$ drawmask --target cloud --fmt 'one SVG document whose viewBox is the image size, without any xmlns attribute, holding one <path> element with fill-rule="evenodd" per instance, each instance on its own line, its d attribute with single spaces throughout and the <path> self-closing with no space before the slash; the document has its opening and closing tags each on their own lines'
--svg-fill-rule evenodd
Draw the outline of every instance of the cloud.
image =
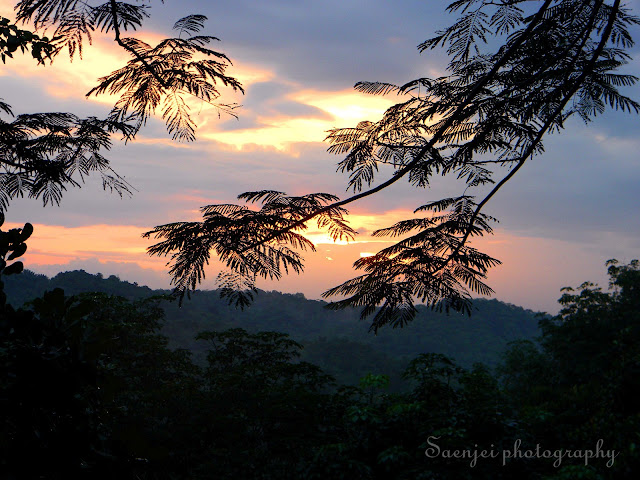
<svg viewBox="0 0 640 480">
<path fill-rule="evenodd" d="M 500 219 L 502 226 L 529 235 L 578 240 L 605 231 L 616 231 L 622 234 L 640 235 L 640 223 L 628 220 L 637 216 L 637 180 L 640 176 L 640 162 L 637 156 L 640 143 L 637 139 L 619 139 L 602 135 L 596 126 L 592 130 L 574 127 L 562 136 L 551 137 L 546 143 L 546 154 L 531 159 L 515 177 L 501 189 L 487 206 L 487 213 L 494 214 Z"/>
<path fill-rule="evenodd" d="M 77 100 L 97 84 L 97 79 L 123 66 L 131 57 L 113 42 L 101 37 L 97 37 L 91 46 L 84 46 L 87 50 L 83 59 L 77 58 L 72 62 L 63 50 L 55 59 L 52 64 L 37 65 L 36 61 L 27 53 L 15 55 L 13 59 L 9 59 L 0 71 L 0 77 L 21 78 L 29 84 L 37 84 L 41 86 L 47 98 L 62 100 Z M 90 101 L 110 105 L 114 103 L 114 98 L 108 95 L 102 95 L 97 97 L 92 96 Z"/>
<path fill-rule="evenodd" d="M 293 84 L 288 84 L 276 81 L 261 82 L 253 83 L 247 88 L 247 93 L 243 101 L 244 111 L 248 110 L 257 115 L 263 118 L 281 118 L 286 117 L 317 118 L 331 121 L 333 117 L 323 110 L 303 102 L 299 102 L 291 100 L 291 96 L 300 88 Z"/>
<path fill-rule="evenodd" d="M 199 128 L 197 142 L 183 145 L 170 141 L 161 118 L 151 119 L 136 141 L 126 145 L 118 143 L 107 155 L 115 169 L 137 188 L 132 198 L 121 199 L 102 191 L 99 179 L 89 179 L 85 188 L 66 191 L 61 208 L 43 208 L 38 200 L 18 199 L 10 206 L 7 219 L 38 224 L 27 254 L 28 264 L 73 266 L 85 264 L 119 270 L 142 268 L 167 280 L 163 259 L 147 258 L 141 233 L 158 224 L 200 219 L 199 207 L 206 204 L 234 202 L 238 193 L 269 188 L 297 195 L 313 192 L 330 192 L 346 199 L 348 176 L 335 172 L 338 157 L 328 154 L 323 139 L 330 128 L 355 126 L 360 120 L 375 120 L 396 99 L 358 94 L 350 88 L 358 80 L 377 80 L 401 83 L 418 77 L 443 75 L 446 58 L 440 50 L 417 55 L 415 46 L 452 20 L 443 13 L 448 0 L 385 2 L 308 2 L 239 0 L 235 2 L 210 3 L 186 0 L 154 5 L 150 22 L 140 38 L 155 40 L 164 36 L 178 17 L 197 12 L 210 16 L 205 32 L 223 39 L 213 47 L 228 54 L 235 65 L 228 70 L 246 86 L 246 96 L 225 92 L 220 101 L 243 103 L 238 119 L 218 115 L 215 109 L 201 102 L 189 102 Z M 553 309 L 560 285 L 578 283 L 604 271 L 602 262 L 613 255 L 627 261 L 638 251 L 640 234 L 637 186 L 640 170 L 638 159 L 640 124 L 634 115 L 607 113 L 587 127 L 570 121 L 566 132 L 546 139 L 546 153 L 531 160 L 489 203 L 484 212 L 500 218 L 499 231 L 481 244 L 506 262 L 489 276 L 499 298 L 537 308 Z M 129 58 L 108 38 L 97 36 L 94 46 L 86 50 L 85 59 L 69 63 L 63 53 L 52 66 L 38 67 L 26 56 L 10 60 L 0 71 L 1 94 L 18 112 L 69 111 L 83 115 L 105 115 L 113 103 L 113 98 L 85 99 L 84 94 L 102 76 Z M 412 210 L 426 202 L 464 193 L 464 184 L 451 178 L 434 177 L 429 189 L 413 189 L 404 178 L 385 191 L 349 205 L 352 225 L 359 231 L 356 244 L 331 246 L 330 262 L 325 252 L 309 256 L 309 270 L 303 277 L 291 276 L 271 287 L 318 297 L 324 290 L 352 276 L 351 264 L 362 252 L 377 251 L 385 245 L 371 235 L 372 231 L 413 215 Z M 390 179 L 393 170 L 382 165 L 375 181 Z M 637 60 L 628 66 L 628 74 L 640 71 Z M 315 242 L 330 242 L 324 233 L 316 233 Z M 640 89 L 635 87 L 624 92 L 637 99 Z M 0 0 L 5 12 L 16 3 Z"/>
<path fill-rule="evenodd" d="M 353 84 L 360 80 L 387 80 L 399 82 L 408 81 L 425 62 L 417 53 L 415 46 L 445 24 L 444 8 L 447 2 L 437 0 L 430 2 L 408 2 L 404 4 L 384 2 L 347 2 L 333 1 L 310 3 L 294 3 L 286 1 L 261 2 L 241 1 L 217 6 L 217 11 L 208 28 L 224 40 L 225 45 L 235 58 L 244 58 L 255 63 L 267 61 L 276 66 L 277 74 L 303 84 L 317 84 L 331 90 Z"/>
<path fill-rule="evenodd" d="M 358 93 L 350 89 L 334 91 L 316 90 L 278 82 L 265 82 L 247 87 L 247 97 L 238 122 L 228 120 L 222 123 L 208 122 L 202 125 L 199 132 L 201 137 L 234 146 L 239 150 L 261 146 L 271 147 L 296 155 L 300 142 L 320 143 L 326 138 L 327 131 L 338 126 L 350 127 L 365 119 L 376 119 L 397 100 Z"/>
</svg>

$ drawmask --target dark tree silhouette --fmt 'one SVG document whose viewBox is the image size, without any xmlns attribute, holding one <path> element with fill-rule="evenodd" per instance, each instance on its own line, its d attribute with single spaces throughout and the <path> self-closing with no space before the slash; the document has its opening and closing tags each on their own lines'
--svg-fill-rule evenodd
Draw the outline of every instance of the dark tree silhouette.
<svg viewBox="0 0 640 480">
<path fill-rule="evenodd" d="M 230 270 L 219 277 L 226 292 L 236 289 L 230 300 L 242 303 L 248 300 L 243 289 L 251 290 L 257 277 L 278 278 L 290 268 L 297 271 L 304 267 L 298 251 L 314 247 L 301 236 L 311 220 L 328 227 L 334 238 L 353 235 L 344 218 L 346 205 L 378 192 L 403 179 L 418 189 L 425 188 L 440 175 L 457 177 L 465 183 L 463 193 L 417 206 L 415 213 L 428 213 L 422 218 L 409 219 L 375 231 L 374 236 L 400 237 L 398 242 L 372 256 L 359 259 L 353 266 L 365 273 L 327 291 L 324 296 L 345 296 L 331 307 L 361 306 L 363 318 L 373 313 L 372 330 L 387 324 L 401 326 L 415 317 L 415 299 L 433 307 L 469 311 L 471 293 L 490 294 L 493 290 L 484 282 L 488 269 L 500 262 L 468 245 L 471 238 L 490 233 L 493 219 L 482 211 L 500 188 L 514 176 L 527 160 L 542 153 L 544 135 L 561 131 L 570 117 L 577 116 L 587 122 L 608 107 L 638 113 L 640 105 L 617 90 L 634 84 L 637 78 L 615 72 L 629 61 L 628 49 L 634 44 L 627 28 L 640 22 L 617 0 L 456 0 L 447 9 L 462 14 L 456 22 L 419 46 L 421 53 L 443 45 L 451 57 L 446 77 L 420 78 L 399 86 L 381 82 L 360 82 L 355 90 L 378 95 L 398 94 L 402 99 L 375 122 L 363 121 L 353 128 L 331 130 L 327 138 L 330 153 L 346 155 L 337 167 L 349 176 L 348 188 L 355 192 L 351 197 L 317 205 L 309 204 L 309 199 L 334 199 L 326 193 L 295 197 L 267 190 L 242 194 L 238 199 L 262 204 L 260 210 L 250 210 L 247 205 L 212 205 L 203 207 L 203 222 L 182 222 L 159 226 L 145 235 L 161 240 L 148 249 L 151 255 L 169 255 L 174 285 L 182 294 L 199 283 L 213 251 Z M 385 165 L 392 176 L 378 183 L 378 172 Z"/>
<path fill-rule="evenodd" d="M 98 33 L 113 36 L 114 41 L 129 53 L 131 58 L 125 66 L 98 80 L 98 84 L 86 95 L 114 94 L 119 98 L 107 118 L 80 118 L 74 114 L 57 112 L 14 115 L 10 105 L 0 100 L 0 110 L 8 119 L 0 118 L 0 211 L 6 210 L 11 200 L 25 195 L 43 200 L 44 205 L 59 203 L 66 188 L 72 186 L 79 187 L 88 174 L 101 175 L 104 187 L 121 195 L 131 193 L 131 185 L 111 169 L 110 161 L 102 154 L 114 143 L 110 134 L 119 133 L 125 141 L 131 140 L 152 114 L 161 114 L 173 139 L 180 141 L 195 140 L 196 125 L 189 112 L 189 97 L 212 105 L 221 113 L 234 114 L 233 110 L 237 105 L 219 103 L 220 85 L 242 92 L 242 84 L 224 72 L 231 63 L 227 55 L 207 47 L 218 38 L 200 34 L 207 17 L 200 15 L 190 15 L 177 21 L 173 28 L 177 37 L 163 40 L 154 47 L 137 38 L 123 36 L 124 32 L 138 30 L 151 7 L 141 2 L 108 1 L 98 2 L 71 0 L 22 0 L 15 6 L 17 22 L 27 23 L 44 36 L 22 29 L 4 17 L 0 17 L 0 58 L 4 62 L 19 50 L 24 53 L 28 51 L 41 64 L 49 63 L 65 49 L 71 58 L 83 56 L 85 45 Z"/>
</svg>

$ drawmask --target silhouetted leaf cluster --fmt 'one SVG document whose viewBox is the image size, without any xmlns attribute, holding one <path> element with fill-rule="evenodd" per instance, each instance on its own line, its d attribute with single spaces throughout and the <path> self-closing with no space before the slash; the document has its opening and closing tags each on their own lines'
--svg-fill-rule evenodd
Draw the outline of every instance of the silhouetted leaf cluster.
<svg viewBox="0 0 640 480">
<path fill-rule="evenodd" d="M 143 126 L 149 118 L 159 107 L 174 140 L 194 141 L 196 125 L 189 114 L 188 98 L 193 97 L 216 106 L 219 110 L 232 114 L 234 105 L 213 104 L 220 95 L 216 82 L 243 92 L 241 84 L 234 78 L 224 74 L 231 62 L 226 55 L 205 46 L 218 38 L 199 34 L 207 17 L 200 15 L 190 15 L 179 20 L 173 25 L 180 37 L 164 39 L 154 47 L 137 38 L 121 36 L 122 32 L 140 28 L 150 6 L 140 2 L 110 1 L 95 5 L 91 2 L 72 0 L 45 0 L 37 1 L 23 0 L 17 4 L 17 20 L 32 22 L 36 29 L 52 29 L 57 52 L 66 47 L 71 58 L 77 55 L 82 56 L 84 41 L 92 42 L 92 32 L 113 33 L 116 42 L 131 54 L 132 58 L 127 65 L 100 79 L 99 84 L 86 95 L 110 93 L 120 96 L 111 114 L 113 120 L 122 121 L 135 120 L 136 130 Z"/>
<path fill-rule="evenodd" d="M 238 105 L 215 103 L 220 96 L 220 85 L 243 93 L 242 85 L 234 78 L 224 73 L 231 62 L 225 54 L 206 47 L 218 38 L 199 34 L 207 17 L 192 14 L 177 21 L 174 28 L 179 37 L 166 39 L 152 46 L 136 38 L 121 36 L 122 32 L 139 29 L 147 16 L 149 6 L 143 2 L 108 1 L 103 3 L 72 0 L 21 0 L 16 7 L 17 22 L 30 23 L 36 31 L 51 35 L 41 37 L 34 32 L 20 29 L 4 17 L 0 17 L 0 55 L 3 62 L 19 49 L 24 52 L 30 49 L 32 55 L 42 65 L 46 59 L 52 61 L 59 52 L 66 48 L 71 58 L 82 56 L 84 44 L 96 33 L 111 34 L 116 42 L 132 56 L 131 60 L 123 67 L 100 79 L 98 84 L 87 95 L 111 94 L 119 98 L 106 120 L 93 117 L 81 118 L 71 113 L 54 112 L 17 115 L 11 122 L 0 118 L 0 209 L 5 211 L 10 200 L 22 196 L 42 198 L 44 205 L 59 204 L 64 191 L 70 186 L 79 186 L 87 175 L 97 173 L 102 179 L 103 187 L 119 194 L 131 193 L 131 186 L 111 169 L 109 161 L 102 154 L 112 146 L 111 133 L 121 133 L 125 141 L 131 140 L 152 114 L 160 113 L 173 140 L 194 141 L 196 125 L 190 113 L 190 99 L 212 105 L 220 112 L 232 113 Z M 11 106 L 0 100 L 0 111 L 13 118 Z"/>
<path fill-rule="evenodd" d="M 247 300 L 245 290 L 254 290 L 256 277 L 279 279 L 283 273 L 302 271 L 303 259 L 298 251 L 315 250 L 314 245 L 302 234 L 308 226 L 301 220 L 313 212 L 319 228 L 327 228 L 333 239 L 353 238 L 355 233 L 344 219 L 345 209 L 338 207 L 325 208 L 327 204 L 336 200 L 335 196 L 323 193 L 310 194 L 302 196 L 288 196 L 282 192 L 265 190 L 240 194 L 239 198 L 249 203 L 262 203 L 260 210 L 254 210 L 245 205 L 209 205 L 202 208 L 204 220 L 200 222 L 182 222 L 159 226 L 143 235 L 147 238 L 165 239 L 149 248 L 150 255 L 172 255 L 173 264 L 170 272 L 177 290 L 182 296 L 190 289 L 194 289 L 203 278 L 212 252 L 216 254 L 230 271 L 217 277 L 224 295 L 240 306 L 245 305 Z M 321 215 L 315 213 L 325 207 Z"/>
<path fill-rule="evenodd" d="M 628 49 L 634 44 L 628 29 L 640 23 L 620 1 L 566 0 L 514 0 L 505 1 L 455 0 L 448 9 L 462 14 L 456 22 L 419 46 L 420 52 L 443 46 L 451 56 L 446 75 L 438 78 L 419 78 L 402 85 L 379 82 L 359 82 L 356 91 L 379 95 L 400 95 L 401 101 L 387 110 L 379 121 L 361 121 L 355 128 L 331 129 L 327 138 L 330 152 L 345 156 L 337 168 L 349 176 L 348 187 L 355 195 L 281 221 L 249 212 L 253 224 L 209 233 L 201 224 L 174 224 L 157 227 L 151 233 L 167 239 L 149 249 L 150 254 L 172 254 L 170 273 L 178 289 L 194 288 L 204 275 L 204 265 L 212 252 L 243 278 L 254 276 L 277 278 L 292 265 L 297 273 L 303 266 L 298 256 L 284 261 L 274 261 L 273 242 L 277 241 L 278 249 L 309 247 L 297 234 L 308 221 L 382 190 L 405 177 L 414 187 L 426 188 L 439 176 L 452 176 L 458 180 L 462 193 L 415 209 L 434 211 L 431 217 L 405 220 L 377 231 L 375 235 L 401 237 L 397 244 L 353 264 L 366 273 L 328 291 L 324 294 L 346 296 L 331 307 L 361 306 L 363 317 L 375 314 L 371 327 L 375 330 L 386 324 L 401 326 L 415 317 L 414 301 L 418 300 L 432 307 L 469 311 L 470 292 L 488 296 L 492 291 L 484 282 L 488 269 L 500 262 L 468 245 L 471 238 L 490 232 L 489 217 L 481 212 L 490 199 L 511 179 L 527 160 L 544 152 L 543 137 L 563 129 L 568 118 L 577 115 L 587 122 L 608 107 L 638 114 L 640 105 L 617 89 L 636 84 L 637 77 L 615 73 L 630 60 Z M 388 179 L 378 182 L 378 173 L 393 171 Z M 241 206 L 217 206 L 230 211 Z M 233 281 L 242 288 L 248 284 Z"/>
<path fill-rule="evenodd" d="M 480 280 L 488 269 L 501 262 L 462 243 L 459 239 L 469 230 L 469 236 L 479 236 L 492 231 L 489 222 L 491 218 L 481 213 L 472 221 L 476 205 L 471 197 L 463 196 L 458 198 L 445 199 L 422 206 L 415 212 L 430 211 L 434 214 L 430 217 L 401 221 L 390 227 L 375 231 L 372 236 L 405 236 L 406 238 L 374 255 L 361 258 L 353 264 L 356 269 L 364 270 L 366 274 L 348 281 L 325 292 L 324 297 L 339 295 L 349 298 L 329 304 L 329 308 L 340 309 L 349 306 L 362 306 L 361 319 L 374 314 L 371 327 L 374 331 L 387 324 L 393 327 L 401 327 L 414 318 L 416 311 L 414 304 L 415 299 L 440 310 L 453 310 L 470 313 L 471 301 L 470 291 L 488 296 L 494 291 Z M 406 236 L 415 230 L 419 233 Z"/>
<path fill-rule="evenodd" d="M 113 94 L 121 96 L 111 113 L 112 117 L 121 121 L 134 119 L 137 129 L 141 128 L 150 116 L 160 109 L 168 130 L 174 140 L 187 141 L 195 140 L 196 125 L 189 113 L 188 98 L 193 97 L 210 104 L 221 96 L 216 83 L 243 92 L 242 85 L 234 78 L 224 74 L 231 62 L 226 55 L 205 46 L 218 38 L 212 36 L 196 35 L 201 29 L 206 18 L 201 15 L 192 15 L 179 20 L 174 26 L 181 36 L 164 40 L 154 47 L 136 38 L 121 38 L 122 45 L 134 56 L 126 66 L 100 79 L 99 84 L 86 95 Z M 216 108 L 233 115 L 234 106 L 218 104 Z"/>
<path fill-rule="evenodd" d="M 0 58 L 4 64 L 7 58 L 13 58 L 13 54 L 19 49 L 22 54 L 30 49 L 32 57 L 42 63 L 46 59 L 51 59 L 55 52 L 55 45 L 46 37 L 41 37 L 28 30 L 20 29 L 7 18 L 0 16 Z"/>
<path fill-rule="evenodd" d="M 111 169 L 109 160 L 100 153 L 111 148 L 113 141 L 111 134 L 120 133 L 126 138 L 131 138 L 135 132 L 133 127 L 126 123 L 112 120 L 101 120 L 94 117 L 81 118 L 69 113 L 38 113 L 19 115 L 10 121 L 0 120 L 0 210 L 7 210 L 10 200 L 21 197 L 40 198 L 45 206 L 49 204 L 59 204 L 64 191 L 70 186 L 79 186 L 89 174 L 99 174 L 104 187 L 121 195 L 131 193 L 130 185 Z"/>
</svg>

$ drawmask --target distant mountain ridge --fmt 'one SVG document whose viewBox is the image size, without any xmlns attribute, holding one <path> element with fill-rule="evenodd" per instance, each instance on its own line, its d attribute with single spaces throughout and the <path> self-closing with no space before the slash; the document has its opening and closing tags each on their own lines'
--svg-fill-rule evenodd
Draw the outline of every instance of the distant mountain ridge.
<svg viewBox="0 0 640 480">
<path fill-rule="evenodd" d="M 173 346 L 191 349 L 196 355 L 203 354 L 202 345 L 193 339 L 199 331 L 242 327 L 249 331 L 272 330 L 285 332 L 305 346 L 303 358 L 319 365 L 332 374 L 339 373 L 340 380 L 353 381 L 360 375 L 370 372 L 396 374 L 403 369 L 407 361 L 421 353 L 442 353 L 455 359 L 459 365 L 468 367 L 478 361 L 494 367 L 508 342 L 518 339 L 531 339 L 539 335 L 538 320 L 534 312 L 495 300 L 475 299 L 471 317 L 453 313 L 449 315 L 435 312 L 423 306 L 418 306 L 419 313 L 412 323 L 401 329 L 383 328 L 376 336 L 368 332 L 368 322 L 359 321 L 359 310 L 332 311 L 325 308 L 326 302 L 307 299 L 301 294 L 260 291 L 251 307 L 242 311 L 229 306 L 215 291 L 195 291 L 180 309 L 175 302 L 165 304 L 166 322 L 163 333 L 169 337 Z M 105 277 L 80 270 L 61 273 L 52 278 L 26 271 L 21 274 L 3 278 L 9 303 L 17 307 L 47 291 L 61 287 L 67 295 L 96 291 L 119 296 L 132 300 L 170 292 L 166 290 L 153 290 L 148 287 L 124 281 L 115 276 Z"/>
</svg>

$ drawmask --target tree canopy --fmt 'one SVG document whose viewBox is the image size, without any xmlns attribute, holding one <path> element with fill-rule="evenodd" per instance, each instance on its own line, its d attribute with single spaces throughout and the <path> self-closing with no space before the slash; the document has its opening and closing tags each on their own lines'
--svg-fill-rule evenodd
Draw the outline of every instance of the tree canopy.
<svg viewBox="0 0 640 480">
<path fill-rule="evenodd" d="M 335 239 L 352 238 L 355 233 L 347 221 L 346 205 L 379 192 L 404 179 L 421 193 L 440 176 L 451 176 L 463 182 L 462 191 L 435 201 L 418 200 L 415 217 L 378 230 L 373 235 L 397 240 L 395 244 L 353 264 L 364 273 L 329 290 L 324 295 L 344 297 L 331 304 L 333 308 L 362 307 L 362 318 L 373 315 L 371 327 L 374 331 L 385 325 L 401 326 L 415 317 L 415 300 L 434 307 L 469 312 L 471 295 L 493 293 L 485 281 L 488 270 L 501 262 L 471 246 L 471 239 L 491 233 L 494 218 L 485 213 L 485 206 L 529 159 L 544 152 L 544 136 L 562 131 L 573 116 L 588 122 L 607 108 L 638 113 L 640 105 L 619 90 L 635 84 L 637 77 L 618 72 L 630 59 L 628 51 L 634 44 L 628 29 L 640 22 L 619 0 L 456 0 L 447 9 L 460 15 L 457 21 L 417 47 L 424 53 L 443 46 L 450 58 L 446 75 L 438 78 L 418 78 L 401 85 L 379 82 L 357 82 L 356 90 L 375 95 L 397 95 L 401 99 L 376 122 L 364 121 L 354 127 L 331 130 L 327 137 L 330 152 L 344 156 L 337 169 L 348 175 L 348 187 L 354 195 L 341 200 L 328 192 L 294 196 L 267 189 L 238 195 L 242 203 L 203 206 L 201 222 L 179 222 L 158 226 L 144 235 L 160 241 L 148 248 L 151 255 L 169 255 L 173 283 L 182 295 L 198 285 L 213 254 L 227 266 L 218 279 L 230 301 L 242 306 L 249 302 L 257 278 L 279 278 L 290 271 L 299 272 L 304 268 L 302 252 L 315 249 L 303 234 L 313 221 Z"/>
</svg>

